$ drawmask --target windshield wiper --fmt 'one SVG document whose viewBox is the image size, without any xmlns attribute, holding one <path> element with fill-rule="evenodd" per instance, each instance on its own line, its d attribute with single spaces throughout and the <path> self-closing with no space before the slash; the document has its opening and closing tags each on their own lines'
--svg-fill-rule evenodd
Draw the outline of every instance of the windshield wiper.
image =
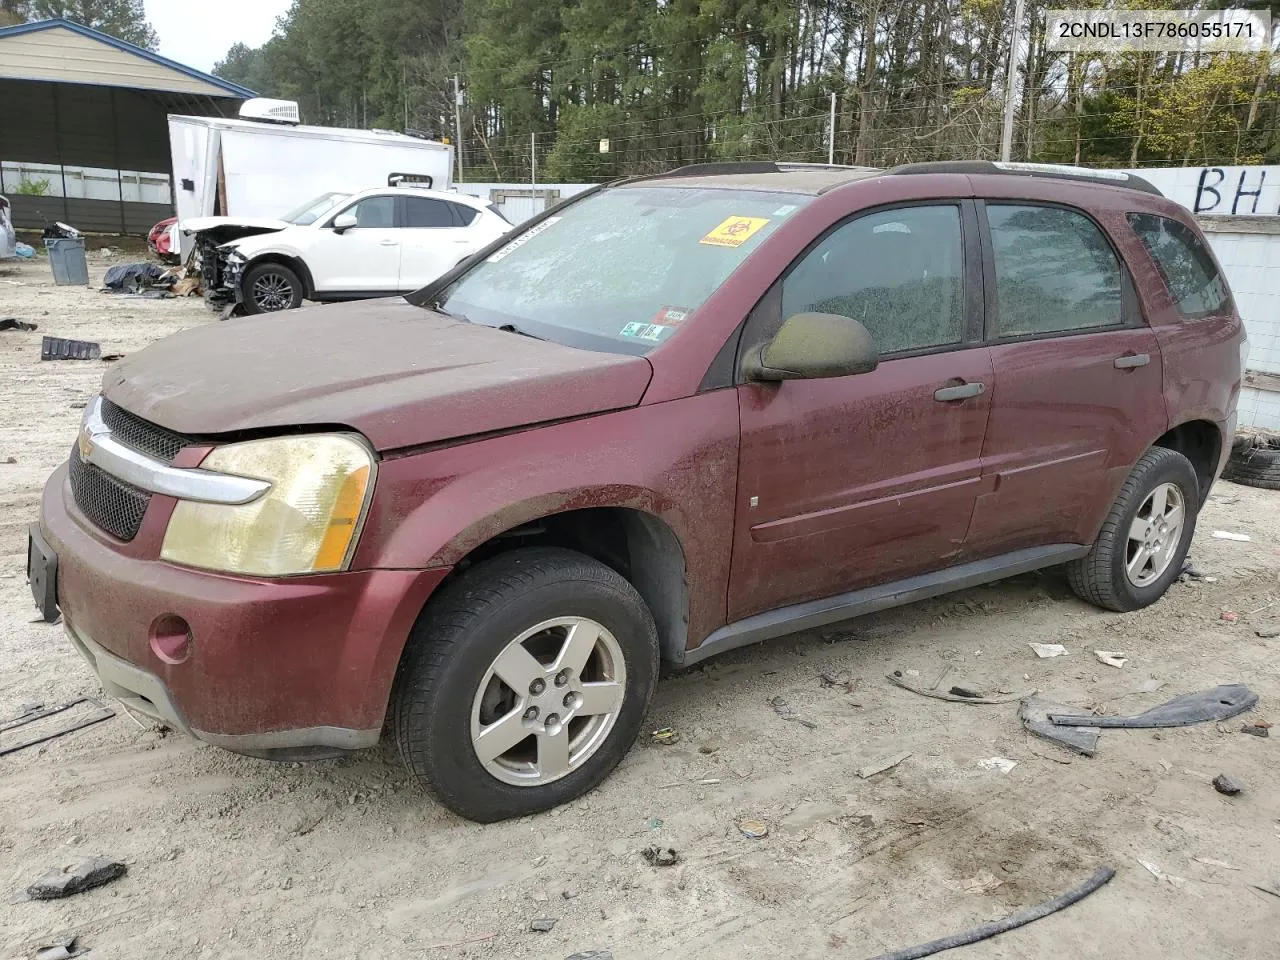
<svg viewBox="0 0 1280 960">
<path fill-rule="evenodd" d="M 495 328 L 505 332 L 513 333 L 530 338 L 542 340 L 546 339 L 523 330 L 511 323 L 504 323 Z"/>
</svg>

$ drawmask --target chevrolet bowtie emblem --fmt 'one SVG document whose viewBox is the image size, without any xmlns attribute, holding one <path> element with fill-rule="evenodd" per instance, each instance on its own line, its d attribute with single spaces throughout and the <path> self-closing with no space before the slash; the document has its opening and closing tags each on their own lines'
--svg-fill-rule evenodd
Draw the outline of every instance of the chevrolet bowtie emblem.
<svg viewBox="0 0 1280 960">
<path fill-rule="evenodd" d="M 80 459 L 85 462 L 89 462 L 96 440 L 97 436 L 104 435 L 108 431 L 102 430 L 95 432 L 90 424 L 84 424 L 81 429 L 77 441 Z"/>
</svg>

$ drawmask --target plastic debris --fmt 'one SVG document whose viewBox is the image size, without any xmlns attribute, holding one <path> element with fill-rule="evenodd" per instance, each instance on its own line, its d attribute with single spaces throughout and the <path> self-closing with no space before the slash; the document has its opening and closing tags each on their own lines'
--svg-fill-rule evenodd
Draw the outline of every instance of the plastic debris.
<svg viewBox="0 0 1280 960">
<path fill-rule="evenodd" d="M 1211 858 L 1197 857 L 1191 858 L 1197 862 L 1206 865 L 1228 870 L 1237 871 L 1243 869 L 1223 861 Z"/>
<path fill-rule="evenodd" d="M 1068 655 L 1068 650 L 1062 644 L 1049 644 L 1033 642 L 1028 643 L 1039 658 L 1051 658 L 1059 656 Z"/>
<path fill-rule="evenodd" d="M 73 340 L 48 336 L 43 336 L 41 350 L 41 360 L 87 360 L 98 359 L 101 355 L 101 349 L 99 344 L 95 342 Z"/>
<path fill-rule="evenodd" d="M 1255 632 L 1259 638 L 1267 639 L 1280 637 L 1280 625 L 1272 625 L 1267 627 L 1257 629 Z"/>
<path fill-rule="evenodd" d="M 1213 538 L 1217 539 L 1241 542 L 1251 542 L 1251 536 L 1244 534 L 1237 533 L 1219 530 L 1215 530 L 1212 534 Z"/>
<path fill-rule="evenodd" d="M 1223 609 L 1220 614 L 1220 620 L 1230 623 L 1236 623 L 1239 619 L 1239 614 L 1234 611 Z"/>
<path fill-rule="evenodd" d="M 1003 774 L 1007 774 L 1017 765 L 1017 761 L 1007 758 L 997 756 L 979 760 L 977 765 L 982 769 L 987 770 L 997 770 Z"/>
<path fill-rule="evenodd" d="M 538 918 L 531 921 L 529 929 L 533 932 L 549 932 L 553 929 L 557 922 L 557 918 Z"/>
<path fill-rule="evenodd" d="M 1219 774 L 1212 782 L 1215 789 L 1220 793 L 1229 796 L 1234 796 L 1240 794 L 1244 788 L 1235 780 L 1226 774 Z"/>
<path fill-rule="evenodd" d="M 38 947 L 34 955 L 35 960 L 67 960 L 88 953 L 88 949 L 77 949 L 76 944 L 78 939 L 77 935 L 68 935 L 44 945 Z"/>
<path fill-rule="evenodd" d="M 613 954 L 607 950 L 591 950 L 573 954 L 566 958 L 566 960 L 613 960 Z"/>
<path fill-rule="evenodd" d="M 746 837 L 753 839 L 758 839 L 766 837 L 770 831 L 767 824 L 763 819 L 748 818 L 739 821 L 737 825 L 741 833 Z"/>
<path fill-rule="evenodd" d="M 1163 871 L 1154 863 L 1140 859 L 1137 861 L 1158 880 L 1164 876 Z"/>
<path fill-rule="evenodd" d="M 1116 652 L 1099 650 L 1095 650 L 1094 653 L 1098 660 L 1104 664 L 1118 668 L 1123 668 L 1126 664 L 1128 660 L 1127 655 L 1121 652 Z"/>
<path fill-rule="evenodd" d="M 780 696 L 775 696 L 768 701 L 778 716 L 784 720 L 796 722 L 809 729 L 817 729 L 817 724 L 797 714 L 790 706 L 785 699 Z"/>
<path fill-rule="evenodd" d="M 4 318 L 0 320 L 0 331 L 14 330 L 27 332 L 37 330 L 37 324 L 21 321 L 15 318 Z"/>
<path fill-rule="evenodd" d="M 677 864 L 680 860 L 680 854 L 673 848 L 653 845 L 642 850 L 642 857 L 651 865 L 657 867 L 668 867 Z"/>
<path fill-rule="evenodd" d="M 1230 684 L 1195 693 L 1183 695 L 1135 716 L 1099 716 L 1052 712 L 1048 716 L 1054 724 L 1069 726 L 1088 726 L 1106 728 L 1156 728 L 1185 726 L 1208 721 L 1228 719 L 1253 708 L 1258 703 L 1258 697 L 1244 684 Z"/>
<path fill-rule="evenodd" d="M 124 876 L 127 871 L 126 865 L 122 862 L 99 856 L 93 857 L 67 868 L 50 870 L 25 889 L 29 898 L 37 900 L 48 900 L 64 898 L 96 888 Z"/>
<path fill-rule="evenodd" d="M 912 755 L 910 752 L 901 752 L 863 766 L 856 771 L 859 778 L 866 779 L 888 770 L 896 766 Z"/>
<path fill-rule="evenodd" d="M 1003 885 L 1003 881 L 994 876 L 990 871 L 980 870 L 976 875 L 963 881 L 962 886 L 964 892 L 972 894 L 986 894 Z"/>
<path fill-rule="evenodd" d="M 1056 725 L 1049 719 L 1049 715 L 1074 709 L 1039 697 L 1031 697 L 1024 700 L 1019 710 L 1019 718 L 1027 731 L 1039 737 L 1056 743 L 1084 756 L 1094 756 L 1101 731 L 1098 727 L 1086 725 L 1068 726 Z"/>
<path fill-rule="evenodd" d="M 652 731 L 651 738 L 653 742 L 666 745 L 672 745 L 679 742 L 680 735 L 674 728 L 668 727 Z"/>
<path fill-rule="evenodd" d="M 1270 736 L 1269 731 L 1269 725 L 1257 724 L 1243 724 L 1239 732 L 1261 738 L 1267 738 Z"/>
<path fill-rule="evenodd" d="M 22 242 L 17 242 L 15 251 L 17 256 L 26 259 L 30 259 L 36 257 L 36 251 L 34 247 Z"/>
</svg>

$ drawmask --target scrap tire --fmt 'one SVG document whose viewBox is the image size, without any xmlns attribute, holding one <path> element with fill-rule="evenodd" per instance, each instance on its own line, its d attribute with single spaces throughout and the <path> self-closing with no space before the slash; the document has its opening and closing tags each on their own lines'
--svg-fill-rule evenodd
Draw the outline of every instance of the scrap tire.
<svg viewBox="0 0 1280 960">
<path fill-rule="evenodd" d="M 589 792 L 607 777 L 637 739 L 657 683 L 659 664 L 658 634 L 650 611 L 634 587 L 614 570 L 574 550 L 538 546 L 505 553 L 474 565 L 429 602 L 413 630 L 399 667 L 392 695 L 391 724 L 404 764 L 452 811 L 470 820 L 485 823 L 541 812 Z M 520 634 L 545 621 L 568 616 L 590 618 L 610 632 L 620 648 L 626 674 L 621 704 L 602 742 L 577 767 L 549 782 L 527 785 L 504 782 L 485 768 L 473 744 L 472 709 L 496 659 Z"/>
<path fill-rule="evenodd" d="M 1118 612 L 1137 610 L 1156 602 L 1179 575 L 1193 536 L 1201 497 L 1197 475 L 1191 462 L 1180 453 L 1163 447 L 1152 447 L 1137 462 L 1115 500 L 1090 551 L 1086 556 L 1067 565 L 1068 578 L 1073 591 L 1082 599 L 1101 608 Z M 1163 573 L 1150 584 L 1140 587 L 1131 582 L 1125 570 L 1130 528 L 1147 498 L 1156 487 L 1165 483 L 1175 483 L 1182 495 L 1185 514 L 1177 548 Z"/>
<path fill-rule="evenodd" d="M 1233 446 L 1222 478 L 1235 482 L 1265 489 L 1280 490 L 1280 436 L 1271 434 L 1239 438 Z"/>
<path fill-rule="evenodd" d="M 246 272 L 242 280 L 243 304 L 246 313 L 252 315 L 274 312 L 299 307 L 304 299 L 304 286 L 296 272 L 283 264 L 275 262 L 267 262 L 252 266 Z M 259 283 L 269 283 L 277 290 L 281 305 L 277 306 L 267 306 L 259 303 L 255 296 L 255 289 Z"/>
</svg>

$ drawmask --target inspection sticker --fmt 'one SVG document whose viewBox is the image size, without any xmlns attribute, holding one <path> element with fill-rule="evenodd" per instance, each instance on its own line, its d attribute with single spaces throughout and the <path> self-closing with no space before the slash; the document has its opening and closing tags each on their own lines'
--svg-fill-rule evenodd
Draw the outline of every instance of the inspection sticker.
<svg viewBox="0 0 1280 960">
<path fill-rule="evenodd" d="M 770 222 L 770 219 L 738 216 L 732 216 L 726 219 L 701 239 L 698 243 L 710 245 L 730 247 L 739 247 Z"/>
<path fill-rule="evenodd" d="M 673 328 L 667 325 L 648 323 L 632 322 L 625 325 L 620 332 L 620 336 L 652 342 L 659 342 L 669 335 Z"/>
<path fill-rule="evenodd" d="M 682 323 L 689 313 L 687 309 L 679 307 L 671 307 L 665 306 L 660 309 L 651 322 L 659 325 L 676 326 Z"/>
<path fill-rule="evenodd" d="M 490 263 L 500 261 L 529 240 L 562 219 L 560 216 L 552 216 L 534 226 L 489 256 L 486 261 Z"/>
</svg>

